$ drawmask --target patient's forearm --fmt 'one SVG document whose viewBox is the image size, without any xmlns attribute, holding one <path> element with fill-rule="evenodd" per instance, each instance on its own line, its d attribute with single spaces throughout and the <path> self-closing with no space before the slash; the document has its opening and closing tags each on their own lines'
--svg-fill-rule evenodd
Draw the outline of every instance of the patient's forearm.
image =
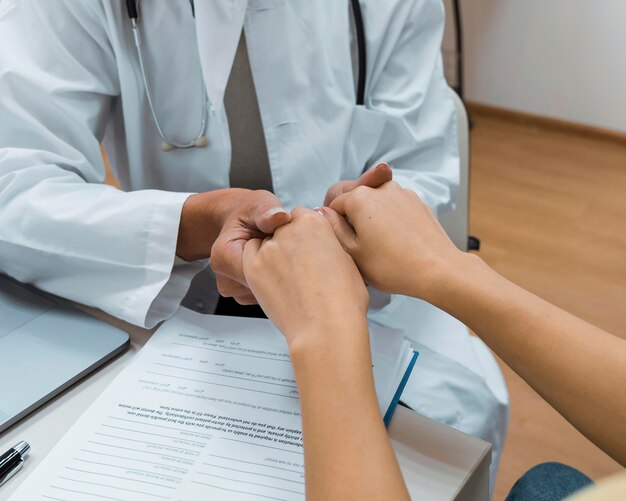
<svg viewBox="0 0 626 501">
<path fill-rule="evenodd" d="M 300 395 L 304 442 L 307 500 L 341 500 L 348 499 L 371 500 L 390 500 L 409 499 L 397 461 L 385 430 L 375 394 L 366 322 L 364 318 L 360 325 L 349 323 L 343 327 L 336 325 L 332 327 L 337 334 L 332 336 L 311 334 L 302 345 L 290 348 Z"/>
<path fill-rule="evenodd" d="M 432 290 L 427 300 L 457 318 L 473 330 L 510 366 L 567 419 L 598 446 L 622 464 L 626 465 L 626 359 L 626 341 L 610 334 L 583 321 L 515 285 L 493 271 L 478 257 L 467 254 L 459 254 L 459 261 Z"/>
</svg>

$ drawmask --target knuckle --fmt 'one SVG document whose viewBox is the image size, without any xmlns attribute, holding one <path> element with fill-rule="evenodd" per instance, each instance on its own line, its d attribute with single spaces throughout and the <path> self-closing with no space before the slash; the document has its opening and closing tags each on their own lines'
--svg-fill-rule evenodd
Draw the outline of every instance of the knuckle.
<svg viewBox="0 0 626 501">
<path fill-rule="evenodd" d="M 346 239 L 346 241 L 341 242 L 344 251 L 351 255 L 352 257 L 357 258 L 358 256 L 359 247 L 357 243 L 354 239 Z"/>
<path fill-rule="evenodd" d="M 217 286 L 218 290 L 222 296 L 227 297 L 234 297 L 239 296 L 245 294 L 249 294 L 249 290 L 244 286 L 233 280 L 227 278 L 221 277 L 217 277 Z"/>
<path fill-rule="evenodd" d="M 348 198 L 346 202 L 348 206 L 358 206 L 362 205 L 372 198 L 371 197 L 375 190 L 371 188 L 362 186 L 356 188 L 351 192 L 351 196 Z"/>
<path fill-rule="evenodd" d="M 256 299 L 253 295 L 248 293 L 248 294 L 239 295 L 234 297 L 235 300 L 238 304 L 243 305 L 252 305 L 257 304 L 257 300 Z"/>
<path fill-rule="evenodd" d="M 227 262 L 228 248 L 228 240 L 222 232 L 217 238 L 214 242 L 211 248 L 211 252 L 210 256 L 211 262 L 211 267 L 215 266 L 219 269 L 225 266 Z"/>
<path fill-rule="evenodd" d="M 245 274 L 246 278 L 254 281 L 255 279 L 265 267 L 264 260 L 264 254 L 259 253 L 255 258 L 250 261 L 246 267 Z"/>
<path fill-rule="evenodd" d="M 354 238 L 347 238 L 344 240 L 342 240 L 341 245 L 346 252 L 352 256 L 356 255 L 359 249 L 359 247 L 356 242 Z"/>
<path fill-rule="evenodd" d="M 325 199 L 325 205 L 327 205 L 341 194 L 341 190 L 340 185 L 339 187 L 337 183 L 333 185 L 332 185 L 327 191 Z"/>
<path fill-rule="evenodd" d="M 216 277 L 216 283 L 218 291 L 222 296 L 227 297 L 231 297 L 229 283 L 228 279 L 224 279 L 218 275 Z"/>
<path fill-rule="evenodd" d="M 241 246 L 234 245 L 233 242 L 222 241 L 218 239 L 212 248 L 210 264 L 212 269 L 214 272 L 233 277 L 238 277 L 240 276 L 243 263 L 243 245 Z"/>
<path fill-rule="evenodd" d="M 319 232 L 323 231 L 325 227 L 330 227 L 329 223 L 325 219 L 324 217 L 312 211 L 310 211 L 301 218 L 301 224 L 298 229 L 298 232 L 301 236 L 303 238 L 307 236 L 312 232 L 319 234 Z"/>
<path fill-rule="evenodd" d="M 309 224 L 317 222 L 319 216 L 312 211 L 307 211 L 302 213 L 301 220 Z"/>
<path fill-rule="evenodd" d="M 409 188 L 404 188 L 403 191 L 405 196 L 413 202 L 419 202 L 419 204 L 428 207 L 421 198 L 418 193 L 417 193 L 413 190 Z"/>
<path fill-rule="evenodd" d="M 226 266 L 224 254 L 222 251 L 221 246 L 216 243 L 213 247 L 211 252 L 210 263 L 210 267 L 215 273 L 219 273 L 225 270 Z"/>
<path fill-rule="evenodd" d="M 268 199 L 274 199 L 275 195 L 269 191 L 267 190 L 255 190 L 252 194 L 253 199 L 256 203 L 264 201 Z"/>
<path fill-rule="evenodd" d="M 354 198 L 358 200 L 361 200 L 369 196 L 372 189 L 366 186 L 358 186 L 352 191 L 353 195 L 353 199 Z"/>
<path fill-rule="evenodd" d="M 302 206 L 298 206 L 292 210 L 292 214 L 296 220 L 297 219 L 302 217 L 307 213 L 307 209 Z"/>
</svg>

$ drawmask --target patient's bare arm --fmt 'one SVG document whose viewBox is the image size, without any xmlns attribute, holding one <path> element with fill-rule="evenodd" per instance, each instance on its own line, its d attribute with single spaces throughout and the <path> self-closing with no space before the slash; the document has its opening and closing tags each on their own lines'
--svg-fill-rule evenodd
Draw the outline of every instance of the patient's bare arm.
<svg viewBox="0 0 626 501">
<path fill-rule="evenodd" d="M 479 257 L 461 252 L 453 245 L 432 213 L 413 192 L 403 189 L 395 183 L 388 183 L 379 189 L 359 188 L 336 199 L 324 210 L 345 250 L 354 258 L 361 272 L 370 283 L 382 290 L 422 298 L 456 317 L 474 331 L 509 365 L 569 421 L 598 446 L 622 464 L 626 464 L 626 341 L 585 322 L 513 284 L 487 266 Z"/>
</svg>

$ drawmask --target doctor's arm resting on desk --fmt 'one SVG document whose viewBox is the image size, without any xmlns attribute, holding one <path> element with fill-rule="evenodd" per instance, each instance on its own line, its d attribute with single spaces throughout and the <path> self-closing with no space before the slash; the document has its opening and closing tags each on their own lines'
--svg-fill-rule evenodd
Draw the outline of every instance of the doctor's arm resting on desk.
<svg viewBox="0 0 626 501">
<path fill-rule="evenodd" d="M 286 337 L 290 352 L 301 401 L 307 500 L 378 499 L 410 499 L 381 417 L 374 388 L 366 313 L 369 299 L 366 287 L 354 262 L 336 239 L 331 226 L 321 214 L 305 209 L 295 209 L 291 223 L 278 229 L 272 239 L 248 241 L 244 250 L 244 271 L 252 290 L 264 310 Z"/>
<path fill-rule="evenodd" d="M 478 256 L 461 252 L 451 242 L 431 212 L 415 194 L 391 182 L 378 189 L 359 188 L 334 200 L 330 208 L 320 209 L 332 225 L 345 250 L 352 256 L 366 281 L 378 289 L 421 298 L 444 310 L 464 323 L 479 336 L 516 372 L 548 402 L 583 434 L 622 465 L 626 465 L 626 341 L 600 329 L 556 307 L 505 279 L 483 262 Z"/>
</svg>

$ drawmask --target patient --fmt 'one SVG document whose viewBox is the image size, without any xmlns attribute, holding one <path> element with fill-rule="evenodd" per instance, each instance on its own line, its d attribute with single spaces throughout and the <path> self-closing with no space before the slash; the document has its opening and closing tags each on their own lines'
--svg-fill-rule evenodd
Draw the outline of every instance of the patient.
<svg viewBox="0 0 626 501">
<path fill-rule="evenodd" d="M 626 342 L 569 314 L 522 289 L 495 273 L 477 256 L 461 252 L 453 245 L 431 212 L 415 194 L 390 181 L 378 189 L 362 187 L 338 197 L 327 207 L 315 210 L 295 209 L 292 222 L 281 228 L 269 239 L 248 241 L 244 253 L 244 273 L 260 305 L 285 336 L 288 343 L 301 400 L 308 499 L 409 499 L 408 493 L 382 421 L 375 396 L 366 317 L 368 296 L 364 281 L 380 290 L 421 298 L 450 313 L 476 332 L 494 351 L 582 433 L 624 466 L 626 457 Z M 586 476 L 566 466 L 552 463 L 533 469 L 515 485 L 507 500 L 561 500 L 592 482 Z M 624 479 L 588 499 L 616 499 L 607 494 L 612 488 L 624 493 Z"/>
</svg>

